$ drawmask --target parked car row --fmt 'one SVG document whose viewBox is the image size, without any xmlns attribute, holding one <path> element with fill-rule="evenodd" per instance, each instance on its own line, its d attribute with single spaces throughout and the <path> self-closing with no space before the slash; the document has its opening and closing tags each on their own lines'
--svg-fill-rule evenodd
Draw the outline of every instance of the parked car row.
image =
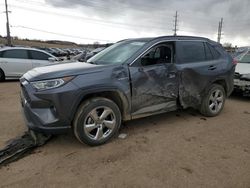
<svg viewBox="0 0 250 188">
<path fill-rule="evenodd" d="M 82 53 L 82 52 L 86 50 L 75 49 L 71 49 L 67 48 L 66 49 L 56 48 L 42 48 L 40 47 L 36 49 L 38 49 L 43 50 L 57 57 L 67 56 L 72 55 L 70 56 L 75 55 Z"/>
<path fill-rule="evenodd" d="M 85 62 L 92 57 L 100 52 L 105 49 L 104 47 L 100 47 L 98 48 L 97 48 L 91 51 L 86 51 L 86 50 L 75 56 L 70 59 L 75 60 L 81 62 Z"/>
<path fill-rule="evenodd" d="M 19 78 L 26 72 L 34 68 L 39 66 L 43 66 L 60 61 L 64 63 L 74 62 L 78 61 L 80 62 L 84 62 L 104 49 L 105 48 L 98 48 L 92 51 L 83 50 L 80 54 L 79 51 L 72 52 L 66 52 L 58 48 L 40 48 L 14 47 L 5 47 L 0 49 L 0 81 L 7 79 L 15 79 Z M 78 55 L 72 57 L 66 58 L 71 61 L 67 61 L 62 57 L 75 53 L 79 53 Z"/>
</svg>

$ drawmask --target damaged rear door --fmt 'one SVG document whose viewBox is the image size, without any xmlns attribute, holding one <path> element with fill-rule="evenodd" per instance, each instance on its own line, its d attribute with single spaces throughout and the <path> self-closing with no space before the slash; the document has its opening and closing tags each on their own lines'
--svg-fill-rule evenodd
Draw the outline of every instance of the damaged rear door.
<svg viewBox="0 0 250 188">
<path fill-rule="evenodd" d="M 190 107 L 199 108 L 203 97 L 204 92 L 208 86 L 222 75 L 222 64 L 224 60 L 220 58 L 221 54 L 211 45 L 207 42 L 203 41 L 176 41 L 176 64 L 180 74 L 179 97 L 182 107 L 185 108 Z"/>
<path fill-rule="evenodd" d="M 177 108 L 178 86 L 178 74 L 174 62 L 174 42 L 167 42 L 158 44 L 148 50 L 142 55 L 129 67 L 130 72 L 132 101 L 131 112 L 132 118 L 136 118 L 150 115 L 164 112 L 176 110 Z"/>
</svg>

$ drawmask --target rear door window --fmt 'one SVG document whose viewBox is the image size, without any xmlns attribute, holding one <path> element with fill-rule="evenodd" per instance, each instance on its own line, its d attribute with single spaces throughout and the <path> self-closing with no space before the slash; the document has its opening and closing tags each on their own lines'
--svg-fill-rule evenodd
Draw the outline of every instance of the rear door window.
<svg viewBox="0 0 250 188">
<path fill-rule="evenodd" d="M 49 57 L 51 57 L 47 54 L 39 51 L 29 50 L 30 55 L 31 59 L 38 60 L 48 60 Z"/>
<path fill-rule="evenodd" d="M 19 49 L 16 49 L 12 50 L 8 50 L 4 51 L 2 55 L 4 59 L 5 58 L 9 58 L 20 59 L 29 59 L 28 56 L 27 50 Z"/>
<path fill-rule="evenodd" d="M 208 43 L 204 43 L 205 48 L 206 60 L 213 60 L 214 58 L 212 53 L 210 49 L 207 44 Z"/>
<path fill-rule="evenodd" d="M 189 63 L 205 61 L 206 59 L 204 45 L 202 41 L 179 41 L 178 40 L 177 45 L 178 61 L 181 63 Z"/>
<path fill-rule="evenodd" d="M 214 59 L 219 59 L 221 55 L 220 54 L 214 47 L 209 44 L 206 45 L 209 47 L 209 48 L 212 54 Z"/>
</svg>

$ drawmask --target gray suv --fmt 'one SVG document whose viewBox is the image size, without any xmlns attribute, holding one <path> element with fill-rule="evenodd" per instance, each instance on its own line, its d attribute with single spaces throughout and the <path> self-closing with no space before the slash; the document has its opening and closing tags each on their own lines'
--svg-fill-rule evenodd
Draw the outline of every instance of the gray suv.
<svg viewBox="0 0 250 188">
<path fill-rule="evenodd" d="M 144 38 L 123 40 L 107 48 L 90 59 L 85 63 L 70 63 L 47 66 L 33 69 L 28 72 L 20 79 L 21 87 L 21 100 L 28 127 L 32 130 L 49 134 L 58 134 L 72 129 L 76 137 L 79 141 L 93 146 L 105 143 L 118 132 L 121 122 L 152 115 L 191 107 L 199 110 L 205 116 L 216 116 L 222 111 L 226 97 L 230 95 L 233 89 L 233 79 L 235 68 L 235 64 L 232 58 L 224 50 L 221 45 L 208 39 L 199 37 L 171 36 L 154 38 Z"/>
</svg>

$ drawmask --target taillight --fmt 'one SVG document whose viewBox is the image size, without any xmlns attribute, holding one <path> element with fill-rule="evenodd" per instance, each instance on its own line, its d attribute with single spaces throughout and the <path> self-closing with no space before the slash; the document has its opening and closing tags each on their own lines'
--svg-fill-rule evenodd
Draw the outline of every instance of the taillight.
<svg viewBox="0 0 250 188">
<path fill-rule="evenodd" d="M 237 65 L 238 61 L 235 59 L 233 59 L 232 63 L 234 64 L 232 65 Z"/>
</svg>

